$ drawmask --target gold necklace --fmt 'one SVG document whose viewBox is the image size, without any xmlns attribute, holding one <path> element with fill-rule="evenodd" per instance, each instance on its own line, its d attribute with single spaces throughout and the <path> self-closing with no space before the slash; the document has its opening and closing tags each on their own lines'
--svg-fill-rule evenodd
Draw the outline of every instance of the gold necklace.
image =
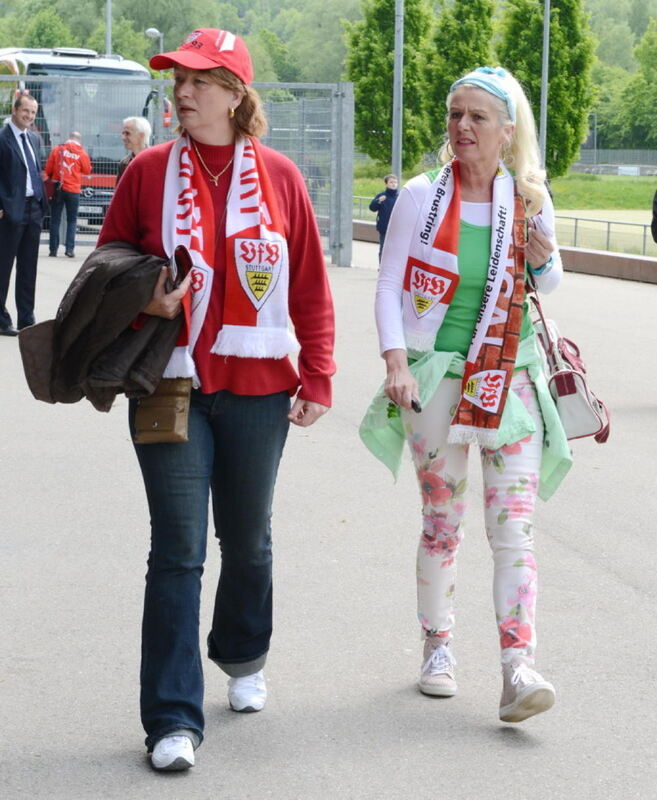
<svg viewBox="0 0 657 800">
<path fill-rule="evenodd" d="M 208 174 L 214 185 L 217 186 L 219 178 L 224 174 L 231 165 L 233 161 L 234 154 L 224 168 L 216 175 L 211 172 L 205 163 L 197 147 L 196 142 L 192 139 L 193 146 L 196 153 L 202 166 Z"/>
</svg>

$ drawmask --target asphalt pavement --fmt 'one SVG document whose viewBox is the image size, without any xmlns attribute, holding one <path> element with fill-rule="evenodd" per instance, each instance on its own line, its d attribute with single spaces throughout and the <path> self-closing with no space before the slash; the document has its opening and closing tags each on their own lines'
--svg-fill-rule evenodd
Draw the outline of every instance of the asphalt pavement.
<svg viewBox="0 0 657 800">
<path fill-rule="evenodd" d="M 657 505 L 657 286 L 568 273 L 559 291 L 544 301 L 547 311 L 582 348 L 593 387 L 612 409 L 612 434 L 608 443 L 574 442 L 575 465 L 554 498 L 537 510 L 537 556 L 540 572 L 538 669 L 557 687 L 557 701 L 552 711 L 512 727 L 497 719 L 501 682 L 491 590 L 491 560 L 483 529 L 478 458 L 471 459 L 467 533 L 460 555 L 455 648 L 459 694 L 451 699 L 425 698 L 415 688 L 422 648 L 415 616 L 415 552 L 420 529 L 419 497 L 408 458 L 397 484 L 361 444 L 356 433 L 360 419 L 383 375 L 372 310 L 376 276 L 376 245 L 355 244 L 356 268 L 329 269 L 336 302 L 338 334 L 334 408 L 314 428 L 291 430 L 278 483 L 273 525 L 275 550 L 275 631 L 267 669 L 269 702 L 260 714 L 239 715 L 227 708 L 225 675 L 206 661 L 206 739 L 189 774 L 155 774 L 148 765 L 138 713 L 139 628 L 148 537 L 148 511 L 127 430 L 127 401 L 120 397 L 109 414 L 98 413 L 86 402 L 53 406 L 33 400 L 25 384 L 16 339 L 0 337 L 0 796 L 8 800 L 178 800 L 406 800 L 652 800 L 657 794 L 656 645 Z M 83 257 L 48 259 L 44 247 L 39 266 L 36 313 L 39 320 L 50 318 Z M 206 567 L 202 637 L 209 625 L 219 549 L 211 544 Z"/>
</svg>

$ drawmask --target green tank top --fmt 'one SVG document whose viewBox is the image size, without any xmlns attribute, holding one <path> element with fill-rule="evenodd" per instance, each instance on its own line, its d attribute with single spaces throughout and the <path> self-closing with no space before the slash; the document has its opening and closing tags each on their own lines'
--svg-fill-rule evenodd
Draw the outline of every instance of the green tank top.
<svg viewBox="0 0 657 800">
<path fill-rule="evenodd" d="M 491 235 L 491 226 L 476 226 L 461 220 L 460 226 L 458 250 L 458 267 L 460 280 L 445 317 L 436 337 L 434 347 L 435 351 L 457 352 L 466 357 L 480 308 L 488 270 Z M 529 316 L 527 300 L 524 302 L 520 339 L 524 339 L 532 333 L 532 324 Z"/>
</svg>

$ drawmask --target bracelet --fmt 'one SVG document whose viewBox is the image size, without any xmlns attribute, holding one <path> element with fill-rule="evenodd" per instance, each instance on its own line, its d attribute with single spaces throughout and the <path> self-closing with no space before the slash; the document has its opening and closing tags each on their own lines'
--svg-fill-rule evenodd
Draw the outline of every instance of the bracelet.
<svg viewBox="0 0 657 800">
<path fill-rule="evenodd" d="M 546 273 L 550 271 L 553 265 L 554 261 L 551 255 L 548 260 L 539 268 L 534 268 L 530 265 L 528 265 L 530 270 L 533 275 L 541 275 Z"/>
</svg>

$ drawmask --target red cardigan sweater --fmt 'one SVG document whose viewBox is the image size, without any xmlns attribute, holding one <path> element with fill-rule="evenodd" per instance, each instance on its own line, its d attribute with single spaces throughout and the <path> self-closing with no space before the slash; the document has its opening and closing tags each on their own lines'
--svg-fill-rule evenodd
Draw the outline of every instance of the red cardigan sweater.
<svg viewBox="0 0 657 800">
<path fill-rule="evenodd" d="M 335 370 L 333 359 L 334 319 L 329 283 L 314 213 L 301 175 L 295 165 L 282 154 L 263 146 L 263 156 L 278 200 L 288 246 L 290 268 L 289 311 L 301 348 L 298 359 L 299 376 L 289 359 L 257 359 L 211 354 L 210 349 L 222 324 L 225 275 L 225 222 L 220 226 L 215 251 L 215 275 L 209 307 L 194 353 L 202 393 L 210 393 L 225 389 L 239 395 L 263 395 L 287 390 L 292 396 L 300 385 L 299 397 L 329 406 L 331 402 L 331 377 Z M 131 162 L 117 187 L 98 240 L 99 246 L 112 241 L 127 241 L 145 252 L 164 257 L 161 234 L 165 168 L 173 142 L 146 149 Z M 233 153 L 233 146 L 213 147 L 197 143 L 198 149 L 209 170 L 216 175 L 227 165 Z M 204 173 L 214 204 L 215 218 L 225 220 L 224 210 L 232 172 L 232 164 L 222 175 L 216 187 Z"/>
</svg>

